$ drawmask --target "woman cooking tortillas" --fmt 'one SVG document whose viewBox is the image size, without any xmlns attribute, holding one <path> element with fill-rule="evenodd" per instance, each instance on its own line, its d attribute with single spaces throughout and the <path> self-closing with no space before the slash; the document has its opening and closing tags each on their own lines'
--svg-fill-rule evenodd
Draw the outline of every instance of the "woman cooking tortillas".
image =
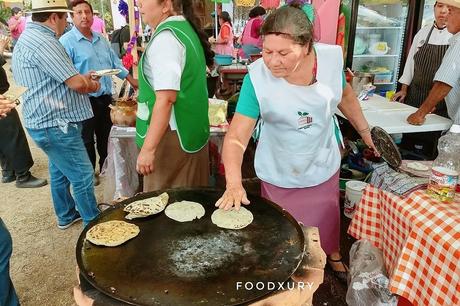
<svg viewBox="0 0 460 306">
<path fill-rule="evenodd" d="M 288 211 L 300 222 L 307 226 L 319 226 L 322 246 L 328 256 L 328 263 L 341 280 L 346 281 L 346 266 L 342 263 L 339 248 L 340 213 L 339 208 L 339 179 L 340 155 L 334 120 L 334 114 L 337 108 L 343 112 L 368 146 L 375 148 L 371 138 L 369 128 L 351 87 L 344 82 L 342 52 L 341 47 L 313 43 L 313 29 L 308 15 L 312 14 L 311 6 L 297 2 L 279 8 L 267 17 L 261 31 L 263 38 L 263 57 L 249 66 L 249 73 L 244 79 L 235 115 L 225 138 L 223 150 L 223 159 L 226 171 L 227 188 L 222 198 L 217 201 L 216 206 L 226 209 L 242 204 L 249 204 L 242 182 L 241 169 L 243 154 L 259 117 L 261 120 L 259 141 L 255 157 L 255 167 L 257 175 L 262 181 L 262 196 L 278 204 Z"/>
</svg>

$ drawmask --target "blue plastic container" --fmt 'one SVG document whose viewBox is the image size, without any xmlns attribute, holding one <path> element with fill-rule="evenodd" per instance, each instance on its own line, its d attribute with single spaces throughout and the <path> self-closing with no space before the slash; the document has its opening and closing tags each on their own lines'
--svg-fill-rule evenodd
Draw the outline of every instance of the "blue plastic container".
<svg viewBox="0 0 460 306">
<path fill-rule="evenodd" d="M 233 60 L 233 57 L 229 55 L 223 55 L 217 54 L 216 56 L 215 54 L 214 60 L 216 63 L 217 64 L 222 66 L 227 65 L 231 65 Z"/>
</svg>

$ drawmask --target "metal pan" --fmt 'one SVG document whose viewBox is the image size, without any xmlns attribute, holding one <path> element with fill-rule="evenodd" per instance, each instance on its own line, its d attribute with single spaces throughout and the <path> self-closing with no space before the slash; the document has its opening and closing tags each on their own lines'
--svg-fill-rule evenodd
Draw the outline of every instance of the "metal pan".
<svg viewBox="0 0 460 306">
<path fill-rule="evenodd" d="M 162 192 L 157 192 L 142 194 L 121 202 L 116 206 L 103 212 L 85 228 L 78 240 L 76 248 L 77 263 L 83 275 L 91 285 L 111 297 L 132 305 L 238 305 L 259 299 L 275 289 L 273 285 L 287 281 L 300 264 L 304 251 L 304 236 L 301 228 L 294 218 L 275 204 L 258 196 L 248 196 L 252 204 L 247 207 L 254 215 L 254 222 L 242 230 L 231 230 L 221 229 L 211 223 L 211 214 L 215 209 L 214 204 L 224 191 L 210 189 L 176 189 L 167 191 L 170 197 L 169 203 L 184 200 L 200 202 L 206 210 L 205 216 L 198 220 L 182 223 L 169 219 L 164 213 L 131 221 L 124 219 L 123 207 L 134 201 L 155 196 Z M 87 230 L 96 224 L 112 220 L 124 220 L 140 226 L 140 234 L 135 238 L 118 247 L 104 247 L 93 245 L 85 239 Z"/>
</svg>

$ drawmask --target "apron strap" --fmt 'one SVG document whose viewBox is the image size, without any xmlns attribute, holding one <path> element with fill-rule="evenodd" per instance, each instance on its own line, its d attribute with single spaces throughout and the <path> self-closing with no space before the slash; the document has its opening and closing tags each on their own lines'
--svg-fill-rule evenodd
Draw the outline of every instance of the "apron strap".
<svg viewBox="0 0 460 306">
<path fill-rule="evenodd" d="M 428 44 L 433 30 L 435 27 L 435 25 L 433 24 L 428 34 L 425 43 L 424 41 L 424 45 Z"/>
</svg>

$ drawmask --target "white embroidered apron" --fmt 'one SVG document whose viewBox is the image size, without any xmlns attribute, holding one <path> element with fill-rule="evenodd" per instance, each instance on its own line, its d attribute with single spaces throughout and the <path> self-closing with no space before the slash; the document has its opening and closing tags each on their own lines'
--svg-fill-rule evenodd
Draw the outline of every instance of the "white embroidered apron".
<svg viewBox="0 0 460 306">
<path fill-rule="evenodd" d="M 326 181 L 337 172 L 340 166 L 340 154 L 338 145 L 335 135 L 335 129 L 333 116 L 342 96 L 342 70 L 343 66 L 342 51 L 340 47 L 317 43 L 315 47 L 317 58 L 317 82 L 309 86 L 300 86 L 289 84 L 285 79 L 273 77 L 261 58 L 249 66 L 249 72 L 260 107 L 262 122 L 259 141 L 255 156 L 255 169 L 258 177 L 265 182 L 284 188 L 299 188 L 315 186 Z"/>
</svg>

